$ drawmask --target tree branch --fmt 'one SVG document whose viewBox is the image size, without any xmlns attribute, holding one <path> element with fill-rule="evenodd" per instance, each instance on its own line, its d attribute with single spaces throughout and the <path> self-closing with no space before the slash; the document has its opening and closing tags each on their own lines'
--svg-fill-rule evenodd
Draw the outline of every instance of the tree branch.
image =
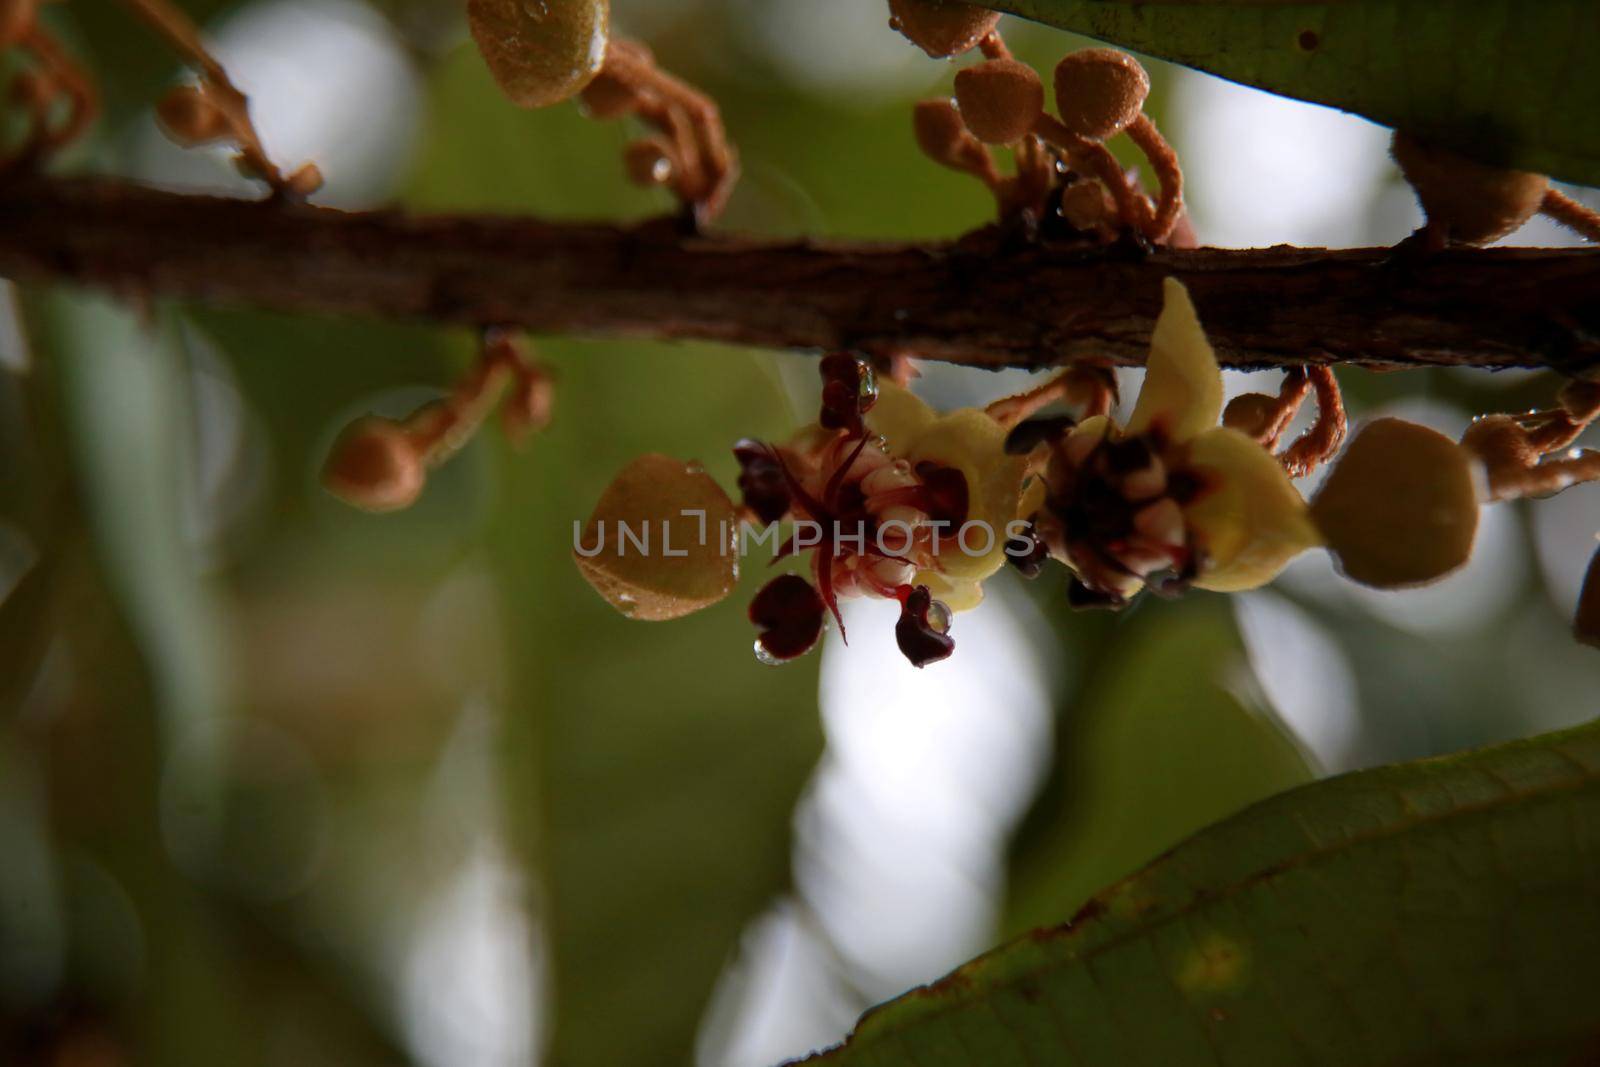
<svg viewBox="0 0 1600 1067">
<path fill-rule="evenodd" d="M 991 228 L 945 243 L 776 242 L 735 236 L 685 236 L 665 219 L 630 228 L 486 216 L 415 216 L 392 212 L 349 213 L 323 208 L 174 194 L 105 179 L 26 179 L 0 184 L 0 274 L 25 282 L 69 281 L 125 293 L 282 310 L 522 326 L 536 333 L 702 339 L 775 348 L 855 348 L 985 367 L 1044 366 L 1086 356 L 1137 365 L 1145 357 L 1165 275 L 1187 283 L 1220 356 L 1232 367 L 1308 362 L 1406 366 L 1550 367 L 1573 374 L 1600 367 L 1600 249 L 1457 249 L 1423 260 L 1380 249 L 1165 250 L 1145 257 L 1006 239 Z"/>
</svg>

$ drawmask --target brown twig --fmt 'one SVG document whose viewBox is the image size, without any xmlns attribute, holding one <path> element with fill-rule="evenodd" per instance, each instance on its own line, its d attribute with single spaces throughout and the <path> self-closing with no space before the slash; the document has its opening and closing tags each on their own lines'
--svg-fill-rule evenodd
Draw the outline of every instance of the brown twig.
<svg viewBox="0 0 1600 1067">
<path fill-rule="evenodd" d="M 1161 300 L 1161 278 L 1176 275 L 1189 287 L 1220 358 L 1231 367 L 1338 364 L 1405 366 L 1549 367 L 1575 374 L 1600 369 L 1600 249 L 1459 249 L 1415 261 L 1382 249 L 1163 250 L 1143 257 L 1124 251 L 1030 244 L 988 229 L 953 242 L 894 244 L 779 242 L 720 235 L 689 236 L 667 219 L 629 228 L 486 216 L 413 216 L 395 212 L 349 213 L 311 206 L 174 194 L 115 180 L 17 178 L 0 185 L 0 275 L 28 282 L 71 281 L 126 293 L 277 310 L 514 326 L 545 334 L 703 339 L 773 348 L 854 348 L 874 355 L 905 354 L 986 368 L 1059 365 L 1082 357 L 1132 366 L 1143 362 Z"/>
</svg>

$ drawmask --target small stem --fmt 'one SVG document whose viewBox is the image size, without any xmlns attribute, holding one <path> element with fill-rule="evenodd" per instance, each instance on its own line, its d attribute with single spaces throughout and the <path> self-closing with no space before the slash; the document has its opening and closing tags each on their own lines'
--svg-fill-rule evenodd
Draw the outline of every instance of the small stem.
<svg viewBox="0 0 1600 1067">
<path fill-rule="evenodd" d="M 1073 370 L 1069 369 L 1050 378 L 1039 386 L 1025 392 L 996 400 L 986 407 L 985 412 L 1003 428 L 1009 430 L 1049 404 L 1066 395 Z"/>
<path fill-rule="evenodd" d="M 1042 114 L 1034 127 L 1035 134 L 1065 151 L 1075 163 L 1082 163 L 1089 172 L 1108 187 L 1117 205 L 1122 225 L 1148 234 L 1153 224 L 1150 205 L 1143 194 L 1133 184 L 1112 153 L 1102 144 L 1075 134 L 1051 114 Z"/>
<path fill-rule="evenodd" d="M 1600 242 L 1600 214 L 1552 187 L 1546 191 L 1540 207 L 1541 212 L 1590 241 Z"/>
<path fill-rule="evenodd" d="M 1600 450 L 1584 450 L 1572 458 L 1557 460 L 1547 460 L 1527 468 L 1498 471 L 1492 480 L 1490 497 L 1491 501 L 1502 501 L 1526 497 L 1550 495 L 1577 484 L 1600 480 Z"/>
<path fill-rule="evenodd" d="M 245 164 L 272 188 L 275 195 L 292 195 L 289 182 L 267 154 L 249 113 L 249 98 L 233 84 L 224 68 L 205 45 L 199 29 L 185 13 L 167 0 L 122 0 L 126 5 L 156 31 L 184 61 L 200 74 L 214 103 L 222 109 Z"/>
<path fill-rule="evenodd" d="M 1291 477 L 1301 477 L 1313 471 L 1335 453 L 1346 435 L 1347 419 L 1340 391 L 1332 369 L 1326 366 L 1309 366 L 1304 372 L 1316 393 L 1318 405 L 1317 420 L 1279 458 Z"/>
<path fill-rule="evenodd" d="M 708 221 L 721 212 L 738 176 L 737 155 L 727 140 L 719 109 L 711 100 L 693 86 L 658 67 L 643 48 L 626 41 L 614 41 L 607 53 L 602 73 L 628 89 L 634 99 L 633 107 L 639 117 L 669 137 L 675 147 L 673 189 L 682 201 L 693 206 L 699 221 Z"/>
<path fill-rule="evenodd" d="M 979 49 L 986 59 L 992 60 L 1009 59 L 1013 58 L 1012 54 L 998 30 L 992 30 L 981 39 L 978 44 Z"/>
<path fill-rule="evenodd" d="M 78 140 L 99 112 L 99 99 L 94 92 L 94 84 L 45 28 L 36 23 L 22 40 L 22 45 L 33 54 L 48 75 L 58 82 L 72 100 L 66 124 L 59 130 L 44 130 L 33 150 L 45 155 Z"/>
<path fill-rule="evenodd" d="M 1312 385 L 1303 368 L 1296 367 L 1287 371 L 1279 391 L 1271 420 L 1258 437 L 1259 443 L 1269 450 L 1274 450 L 1311 391 Z"/>
<path fill-rule="evenodd" d="M 1140 149 L 1149 161 L 1158 178 L 1161 191 L 1159 205 L 1147 235 L 1153 242 L 1162 243 L 1169 237 L 1183 209 L 1183 176 L 1177 155 L 1148 116 L 1141 114 L 1126 130 L 1129 137 Z"/>
</svg>

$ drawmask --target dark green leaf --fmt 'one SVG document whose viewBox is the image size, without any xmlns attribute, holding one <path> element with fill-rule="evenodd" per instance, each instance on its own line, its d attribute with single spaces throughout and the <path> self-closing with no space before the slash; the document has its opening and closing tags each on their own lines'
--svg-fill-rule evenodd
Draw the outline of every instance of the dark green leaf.
<svg viewBox="0 0 1600 1067">
<path fill-rule="evenodd" d="M 1199 834 L 1136 875 L 1094 896 L 1067 925 L 1041 930 L 976 959 L 944 979 L 867 1013 L 848 1044 L 820 1058 L 831 1064 L 1056 1064 L 1267 1065 L 1290 1064 L 1590 1064 L 1600 1044 L 1600 907 L 1600 727 L 1590 725 L 1537 739 L 1346 776 L 1285 793 Z"/>
<path fill-rule="evenodd" d="M 1590 185 L 1600 184 L 1600 77 L 1596 77 L 1591 45 L 1600 33 L 1600 7 L 1589 0 L 1451 0 L 1339 0 L 1321 3 L 1296 0 L 1179 0 L 995 0 L 990 6 L 1276 93 L 1347 110 L 1453 148 L 1472 157 Z"/>
</svg>

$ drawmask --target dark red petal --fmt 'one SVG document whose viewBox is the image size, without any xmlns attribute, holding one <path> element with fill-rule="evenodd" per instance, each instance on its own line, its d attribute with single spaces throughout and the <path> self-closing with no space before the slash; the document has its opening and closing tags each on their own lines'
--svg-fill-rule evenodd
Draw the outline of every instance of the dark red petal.
<svg viewBox="0 0 1600 1067">
<path fill-rule="evenodd" d="M 948 620 L 949 610 L 941 603 L 933 600 L 927 586 L 917 586 L 902 600 L 902 614 L 895 627 L 896 640 L 901 651 L 914 666 L 920 668 L 948 657 L 954 651 L 955 643 L 946 631 L 935 626 L 930 619 L 930 612 L 936 604 L 940 614 Z"/>
<path fill-rule="evenodd" d="M 1067 602 L 1070 607 L 1077 610 L 1090 609 L 1118 610 L 1126 605 L 1126 599 L 1120 595 L 1091 587 L 1075 577 L 1069 581 L 1067 592 Z"/>
<path fill-rule="evenodd" d="M 1040 443 L 1057 440 L 1076 426 L 1076 420 L 1067 415 L 1060 415 L 1034 418 L 1021 422 L 1010 431 L 1004 442 L 1004 451 L 1010 455 L 1027 455 Z"/>
<path fill-rule="evenodd" d="M 833 564 L 839 557 L 834 553 L 825 554 L 819 551 L 813 558 L 814 569 L 817 576 L 821 599 L 827 608 L 833 615 L 839 628 L 841 639 L 847 643 L 847 635 L 838 604 L 833 582 Z"/>
<path fill-rule="evenodd" d="M 932 519 L 945 521 L 951 524 L 949 534 L 953 535 L 968 518 L 969 498 L 967 480 L 961 471 L 929 462 L 917 463 L 916 471 L 929 495 L 929 506 L 926 510 Z"/>
<path fill-rule="evenodd" d="M 1006 560 L 1025 577 L 1031 580 L 1041 573 L 1049 556 L 1049 549 L 1038 534 L 1034 523 L 1030 520 L 1014 537 L 1008 538 L 1005 548 Z M 1025 547 L 1015 542 L 1026 541 Z"/>
<path fill-rule="evenodd" d="M 791 496 L 786 478 L 770 447 L 763 443 L 752 439 L 742 439 L 733 447 L 733 453 L 741 468 L 737 483 L 742 495 L 742 502 L 764 524 L 780 521 L 791 509 Z"/>
<path fill-rule="evenodd" d="M 802 655 L 814 647 L 821 634 L 826 609 L 822 599 L 813 586 L 798 575 L 786 574 L 774 579 L 760 590 L 749 606 L 748 616 L 759 632 L 758 641 L 764 651 L 775 660 L 789 660 Z"/>
</svg>

